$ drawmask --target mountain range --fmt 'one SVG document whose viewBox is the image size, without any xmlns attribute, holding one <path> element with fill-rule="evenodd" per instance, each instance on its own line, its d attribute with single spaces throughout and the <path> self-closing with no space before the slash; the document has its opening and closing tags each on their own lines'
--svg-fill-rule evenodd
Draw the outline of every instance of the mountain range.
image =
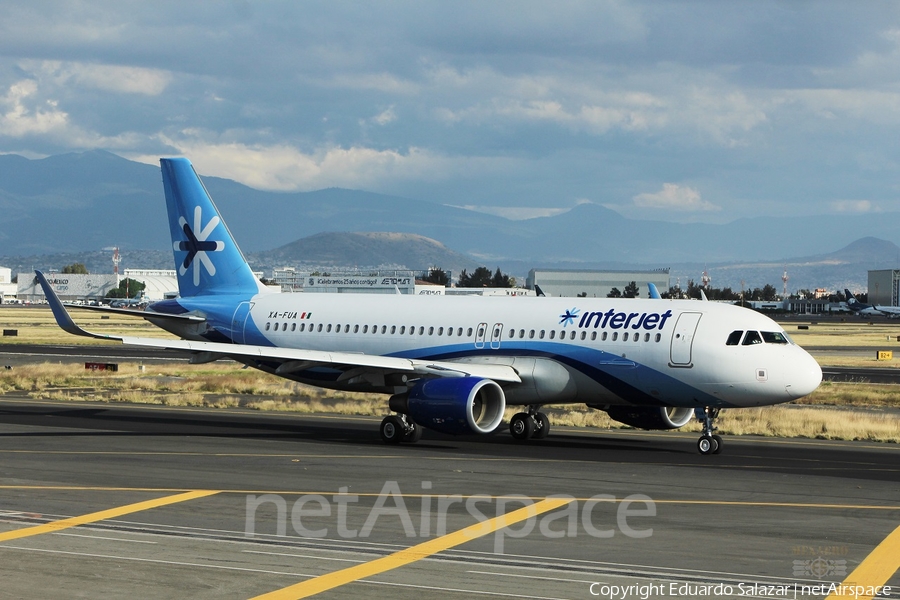
<svg viewBox="0 0 900 600">
<path fill-rule="evenodd" d="M 403 264 L 415 269 L 433 264 L 456 269 L 483 264 L 522 276 L 530 267 L 605 268 L 671 268 L 673 277 L 698 279 L 704 267 L 713 275 L 713 285 L 739 287 L 741 278 L 751 287 L 779 283 L 785 265 L 791 278 L 790 287 L 827 287 L 865 281 L 865 269 L 900 266 L 900 213 L 752 218 L 725 224 L 687 224 L 628 219 L 598 204 L 582 204 L 555 216 L 518 221 L 427 201 L 338 188 L 292 193 L 258 191 L 227 179 L 203 176 L 204 182 L 245 253 L 257 267 L 304 257 L 323 265 L 349 260 L 356 265 Z M 103 151 L 88 151 L 32 160 L 16 155 L 0 155 L 0 256 L 3 263 L 38 262 L 49 254 L 95 252 L 104 247 L 119 246 L 126 258 L 133 253 L 148 260 L 159 251 L 171 265 L 170 246 L 159 168 L 131 161 Z M 340 237 L 335 233 L 366 234 Z"/>
</svg>

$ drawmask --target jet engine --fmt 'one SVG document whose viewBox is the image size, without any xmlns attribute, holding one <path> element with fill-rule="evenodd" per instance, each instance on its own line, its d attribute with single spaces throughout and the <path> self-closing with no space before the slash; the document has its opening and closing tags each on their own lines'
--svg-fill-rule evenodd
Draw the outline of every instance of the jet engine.
<svg viewBox="0 0 900 600">
<path fill-rule="evenodd" d="M 506 404 L 503 389 L 493 380 L 472 377 L 460 378 L 442 378 L 430 379 L 419 383 L 410 390 L 408 395 L 391 397 L 391 409 L 407 414 L 417 424 L 423 427 L 444 433 L 455 435 L 472 433 L 485 434 L 493 432 L 501 424 Z"/>
<path fill-rule="evenodd" d="M 635 406 L 606 406 L 602 408 L 614 420 L 641 429 L 649 430 L 658 429 L 677 429 L 689 423 L 693 417 L 694 409 L 683 407 L 657 407 Z"/>
</svg>

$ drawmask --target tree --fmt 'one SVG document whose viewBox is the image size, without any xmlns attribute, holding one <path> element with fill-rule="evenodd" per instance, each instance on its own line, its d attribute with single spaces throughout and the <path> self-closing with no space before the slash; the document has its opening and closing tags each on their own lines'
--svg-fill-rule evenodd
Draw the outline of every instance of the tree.
<svg viewBox="0 0 900 600">
<path fill-rule="evenodd" d="M 436 267 L 432 267 L 424 278 L 423 280 L 428 282 L 447 287 L 450 283 L 449 277 L 443 269 Z"/>
<path fill-rule="evenodd" d="M 635 281 L 632 281 L 626 285 L 622 294 L 623 297 L 628 298 L 634 298 L 639 297 L 639 289 Z"/>
<path fill-rule="evenodd" d="M 621 292 L 618 288 L 614 287 L 613 287 L 607 295 L 608 298 L 618 298 L 622 297 L 622 293 Z"/>
<path fill-rule="evenodd" d="M 461 272 L 458 281 L 458 286 L 472 288 L 490 287 L 494 288 L 499 287 L 512 287 L 514 284 L 514 279 L 510 278 L 507 274 L 502 274 L 499 267 L 493 276 L 487 267 L 477 267 L 471 275 L 464 268 Z"/>
<path fill-rule="evenodd" d="M 498 266 L 495 273 L 492 278 L 491 285 L 490 287 L 499 288 L 508 288 L 513 287 L 513 283 L 512 285 L 508 274 L 502 274 Z"/>
<path fill-rule="evenodd" d="M 125 278 L 119 282 L 118 287 L 111 290 L 106 294 L 106 298 L 129 298 L 133 297 L 145 289 L 145 284 L 139 281 L 128 278 Z"/>
<path fill-rule="evenodd" d="M 64 274 L 88 274 L 88 271 L 83 263 L 74 263 L 69 265 L 64 266 L 61 272 Z"/>
</svg>

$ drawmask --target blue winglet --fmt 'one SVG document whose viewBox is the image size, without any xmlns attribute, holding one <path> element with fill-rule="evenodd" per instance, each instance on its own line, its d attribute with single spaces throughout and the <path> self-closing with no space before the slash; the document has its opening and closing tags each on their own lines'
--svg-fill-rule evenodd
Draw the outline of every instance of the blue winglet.
<svg viewBox="0 0 900 600">
<path fill-rule="evenodd" d="M 661 299 L 661 296 L 657 288 L 654 283 L 648 281 L 649 293 L 649 297 L 652 299 Z"/>
<path fill-rule="evenodd" d="M 91 333 L 76 325 L 42 272 L 36 270 L 35 274 L 53 313 L 55 319 L 58 325 L 65 331 L 71 334 L 93 338 L 118 340 L 119 338 Z"/>
</svg>

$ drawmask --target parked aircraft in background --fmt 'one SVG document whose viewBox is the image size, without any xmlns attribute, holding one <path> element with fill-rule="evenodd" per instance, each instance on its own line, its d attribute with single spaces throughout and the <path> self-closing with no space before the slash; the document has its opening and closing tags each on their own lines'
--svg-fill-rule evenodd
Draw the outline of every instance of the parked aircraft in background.
<svg viewBox="0 0 900 600">
<path fill-rule="evenodd" d="M 884 306 L 880 305 L 876 306 L 859 302 L 849 290 L 845 288 L 846 304 L 850 310 L 861 315 L 877 315 L 900 316 L 900 307 Z"/>
<path fill-rule="evenodd" d="M 120 298 L 111 300 L 108 306 L 114 308 L 145 307 L 149 305 L 149 301 L 144 293 L 145 292 L 139 292 L 131 298 Z"/>
<path fill-rule="evenodd" d="M 550 427 L 542 406 L 577 402 L 607 412 L 613 419 L 643 429 L 677 429 L 697 416 L 704 425 L 697 446 L 702 455 L 720 452 L 722 443 L 713 426 L 720 409 L 759 406 L 791 401 L 814 391 L 823 378 L 820 367 L 777 323 L 760 313 L 726 304 L 686 300 L 599 298 L 478 297 L 271 293 L 256 279 L 190 162 L 182 158 L 160 160 L 181 297 L 154 303 L 138 315 L 184 339 L 175 341 L 89 333 L 75 324 L 42 275 L 37 273 L 59 325 L 68 332 L 141 346 L 191 351 L 194 364 L 229 358 L 275 375 L 322 387 L 389 394 L 390 415 L 381 422 L 380 435 L 386 443 L 415 442 L 425 428 L 451 434 L 489 434 L 500 428 L 507 405 L 521 407 L 508 423 L 512 437 L 520 440 L 544 438 Z"/>
</svg>

